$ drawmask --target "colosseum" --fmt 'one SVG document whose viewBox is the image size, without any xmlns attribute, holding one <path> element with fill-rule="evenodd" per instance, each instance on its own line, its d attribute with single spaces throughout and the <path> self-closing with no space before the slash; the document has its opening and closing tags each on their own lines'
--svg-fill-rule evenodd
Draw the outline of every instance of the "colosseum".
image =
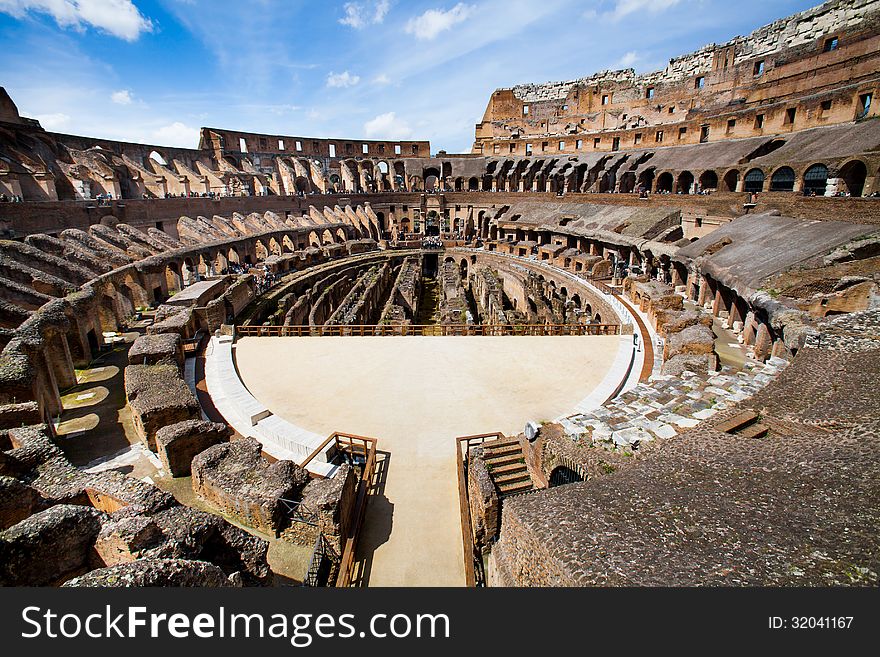
<svg viewBox="0 0 880 657">
<path fill-rule="evenodd" d="M 491 89 L 469 153 L 434 152 L 428 140 L 328 139 L 203 127 L 191 149 L 55 133 L 22 113 L 0 87 L 0 584 L 6 586 L 876 586 L 880 581 L 880 188 L 880 0 L 832 0 L 729 40 L 674 57 L 662 71 L 608 70 L 569 81 Z"/>
</svg>

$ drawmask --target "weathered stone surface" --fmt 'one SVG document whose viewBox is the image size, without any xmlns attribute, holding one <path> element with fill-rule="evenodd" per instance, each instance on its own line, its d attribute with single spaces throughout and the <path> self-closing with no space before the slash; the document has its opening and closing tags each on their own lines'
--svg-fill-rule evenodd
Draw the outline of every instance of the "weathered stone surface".
<svg viewBox="0 0 880 657">
<path fill-rule="evenodd" d="M 56 584 L 89 568 L 95 559 L 94 544 L 100 530 L 103 514 L 95 509 L 83 506 L 59 505 L 33 515 L 0 533 L 0 586 L 44 586 Z"/>
<path fill-rule="evenodd" d="M 182 378 L 176 365 L 160 364 L 158 365 L 129 365 L 125 370 L 125 388 L 127 400 L 132 412 L 132 420 L 142 440 L 152 451 L 156 451 L 156 434 L 161 427 L 192 419 L 198 419 L 200 405 Z"/>
<path fill-rule="evenodd" d="M 482 458 L 481 449 L 473 450 L 468 460 L 468 473 L 467 484 L 468 498 L 471 520 L 471 527 L 474 543 L 480 549 L 488 546 L 490 540 L 494 538 L 498 531 L 500 519 L 500 501 L 493 481 L 486 465 Z"/>
<path fill-rule="evenodd" d="M 138 337 L 129 349 L 128 355 L 130 364 L 137 365 L 175 364 L 182 370 L 184 363 L 183 347 L 180 335 L 176 333 L 164 333 L 155 335 L 143 335 Z"/>
<path fill-rule="evenodd" d="M 301 491 L 308 481 L 308 475 L 304 470 L 291 461 L 280 461 L 271 464 L 261 456 L 261 445 L 253 439 L 245 439 L 216 445 L 204 451 L 192 460 L 192 485 L 196 494 L 223 510 L 241 519 L 248 525 L 266 533 L 275 534 L 282 530 L 288 518 L 288 512 L 281 499 L 299 499 Z"/>
<path fill-rule="evenodd" d="M 8 528 L 33 514 L 42 507 L 43 501 L 38 492 L 33 488 L 14 478 L 6 476 L 0 476 L 0 530 Z"/>
<path fill-rule="evenodd" d="M 63 587 L 98 587 L 102 588 L 123 587 L 221 587 L 230 586 L 229 580 L 221 569 L 209 563 L 204 562 L 179 559 L 145 559 L 136 562 L 120 564 L 95 570 L 66 582 Z"/>
<path fill-rule="evenodd" d="M 687 327 L 677 333 L 670 335 L 665 345 L 664 354 L 664 359 L 667 360 L 679 355 L 698 355 L 711 354 L 714 349 L 714 334 L 710 328 L 702 324 L 697 324 Z"/>
<path fill-rule="evenodd" d="M 35 401 L 13 404 L 9 404 L 0 406 L 0 430 L 31 425 L 36 425 L 41 423 L 43 418 L 40 414 L 39 406 Z"/>
<path fill-rule="evenodd" d="M 317 529 L 330 544 L 337 554 L 341 555 L 346 538 L 349 534 L 349 521 L 356 501 L 357 479 L 354 469 L 349 464 L 341 464 L 331 478 L 310 480 L 303 489 L 301 495 L 302 508 L 316 515 Z M 287 538 L 290 532 L 285 531 L 282 537 Z M 313 545 L 313 538 L 305 545 Z"/>
<path fill-rule="evenodd" d="M 710 354 L 679 354 L 664 362 L 661 371 L 662 375 L 675 376 L 680 376 L 682 372 L 687 371 L 698 373 L 704 373 L 715 364 L 715 357 Z"/>
<path fill-rule="evenodd" d="M 189 420 L 160 428 L 156 435 L 157 451 L 164 468 L 174 477 L 190 476 L 193 457 L 210 447 L 216 444 L 227 441 L 229 437 L 229 428 L 224 424 L 198 420 Z"/>
<path fill-rule="evenodd" d="M 228 575 L 238 574 L 245 586 L 257 586 L 270 585 L 274 577 L 266 560 L 268 543 L 232 525 L 220 517 L 183 506 L 175 506 L 150 516 L 162 533 L 163 541 L 155 547 L 143 550 L 143 557 L 177 558 L 208 561 L 218 566 Z"/>
</svg>

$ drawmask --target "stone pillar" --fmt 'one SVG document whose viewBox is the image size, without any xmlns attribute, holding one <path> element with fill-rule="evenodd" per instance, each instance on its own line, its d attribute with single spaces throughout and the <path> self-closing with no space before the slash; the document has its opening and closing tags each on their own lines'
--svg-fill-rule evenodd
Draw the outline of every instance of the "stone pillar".
<svg viewBox="0 0 880 657">
<path fill-rule="evenodd" d="M 770 356 L 772 345 L 772 338 L 769 329 L 766 324 L 762 323 L 758 326 L 755 342 L 755 349 L 754 347 L 755 358 L 760 361 L 766 360 Z"/>
</svg>

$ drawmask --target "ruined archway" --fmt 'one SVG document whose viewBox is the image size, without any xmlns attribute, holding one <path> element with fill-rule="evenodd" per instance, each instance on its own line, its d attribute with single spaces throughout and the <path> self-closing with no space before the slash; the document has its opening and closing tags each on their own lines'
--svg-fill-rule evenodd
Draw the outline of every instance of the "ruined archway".
<svg viewBox="0 0 880 657">
<path fill-rule="evenodd" d="M 794 170 L 789 167 L 785 166 L 778 169 L 772 174 L 770 182 L 770 191 L 781 191 L 788 192 L 793 191 L 796 177 Z"/>
<path fill-rule="evenodd" d="M 867 168 L 864 162 L 860 160 L 852 160 L 843 166 L 840 170 L 839 177 L 845 185 L 846 191 L 850 196 L 859 197 L 862 195 L 867 175 Z"/>
</svg>

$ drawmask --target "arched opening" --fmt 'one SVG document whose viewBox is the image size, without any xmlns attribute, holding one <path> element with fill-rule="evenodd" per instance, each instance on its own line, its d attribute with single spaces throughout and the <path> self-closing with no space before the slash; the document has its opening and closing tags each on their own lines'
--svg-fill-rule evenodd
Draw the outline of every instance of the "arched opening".
<svg viewBox="0 0 880 657">
<path fill-rule="evenodd" d="M 463 178 L 459 177 L 457 177 L 454 181 L 454 189 L 459 192 L 463 190 Z"/>
<path fill-rule="evenodd" d="M 619 191 L 622 193 L 631 193 L 634 191 L 636 184 L 636 177 L 634 172 L 625 172 L 621 178 L 620 186 Z"/>
<path fill-rule="evenodd" d="M 334 240 L 333 235 L 329 229 L 325 229 L 322 234 L 322 240 L 324 245 L 333 244 Z"/>
<path fill-rule="evenodd" d="M 258 239 L 255 244 L 255 254 L 258 260 L 263 261 L 269 256 L 269 252 L 265 245 Z"/>
<path fill-rule="evenodd" d="M 739 171 L 734 169 L 727 172 L 724 177 L 723 181 L 724 185 L 724 190 L 730 192 L 736 192 L 739 181 Z"/>
<path fill-rule="evenodd" d="M 308 193 L 310 188 L 309 181 L 304 177 L 301 176 L 296 178 L 295 183 L 295 187 L 297 192 L 301 194 Z"/>
<path fill-rule="evenodd" d="M 791 168 L 786 166 L 778 169 L 772 174 L 770 184 L 770 191 L 788 192 L 793 191 L 795 180 L 795 172 Z"/>
<path fill-rule="evenodd" d="M 657 182 L 657 192 L 662 193 L 671 193 L 673 188 L 674 183 L 674 179 L 672 174 L 668 172 L 664 172 L 658 177 Z"/>
<path fill-rule="evenodd" d="M 652 190 L 655 176 L 655 169 L 651 167 L 640 174 L 638 178 L 638 183 L 640 190 L 648 191 Z"/>
<path fill-rule="evenodd" d="M 678 176 L 677 187 L 678 194 L 690 194 L 694 180 L 693 174 L 688 171 L 684 171 Z"/>
<path fill-rule="evenodd" d="M 808 168 L 804 174 L 803 189 L 805 195 L 814 196 L 822 196 L 826 193 L 828 174 L 828 168 L 823 164 L 815 164 Z"/>
<path fill-rule="evenodd" d="M 859 160 L 853 160 L 845 165 L 840 171 L 839 177 L 842 179 L 850 196 L 859 197 L 862 195 L 867 174 L 867 169 L 865 164 Z"/>
<path fill-rule="evenodd" d="M 471 177 L 468 181 L 468 191 L 478 191 L 479 187 L 479 179 L 476 177 Z"/>
<path fill-rule="evenodd" d="M 181 291 L 183 285 L 183 280 L 181 275 L 180 268 L 177 263 L 171 262 L 166 267 L 165 275 L 166 277 L 166 286 L 169 292 L 169 293 Z"/>
<path fill-rule="evenodd" d="M 321 247 L 321 241 L 316 232 L 313 231 L 309 233 L 309 246 L 314 247 Z"/>
<path fill-rule="evenodd" d="M 152 160 L 158 164 L 163 166 L 167 166 L 167 162 L 163 156 L 154 150 L 149 153 L 148 159 Z"/>
<path fill-rule="evenodd" d="M 573 469 L 567 466 L 558 466 L 550 473 L 549 482 L 550 487 L 554 487 L 584 481 L 584 477 L 579 473 Z"/>
<path fill-rule="evenodd" d="M 718 175 L 714 170 L 704 171 L 699 180 L 700 190 L 703 191 L 711 190 L 713 191 L 718 189 Z"/>
<path fill-rule="evenodd" d="M 743 191 L 750 193 L 757 193 L 763 191 L 765 176 L 764 172 L 760 169 L 751 169 L 745 176 Z"/>
<path fill-rule="evenodd" d="M 439 216 L 437 212 L 431 209 L 426 216 L 425 227 L 425 236 L 440 236 Z"/>
<path fill-rule="evenodd" d="M 338 228 L 336 232 L 338 239 L 339 243 L 344 243 L 348 240 L 343 229 L 342 228 Z"/>
</svg>

